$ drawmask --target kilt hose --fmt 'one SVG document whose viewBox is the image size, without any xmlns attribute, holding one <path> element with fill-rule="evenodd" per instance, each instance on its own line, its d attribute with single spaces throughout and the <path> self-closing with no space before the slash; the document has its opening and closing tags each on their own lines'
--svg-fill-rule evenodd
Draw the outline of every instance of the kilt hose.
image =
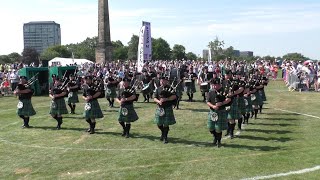
<svg viewBox="0 0 320 180">
<path fill-rule="evenodd" d="M 58 99 L 56 99 L 51 102 L 51 105 L 49 114 L 53 115 L 57 115 L 68 114 L 68 111 L 66 107 L 65 100 L 62 98 Z"/>
<path fill-rule="evenodd" d="M 230 111 L 229 109 L 227 119 L 231 120 L 235 119 L 239 119 L 241 117 L 240 114 L 238 106 L 238 99 L 236 98 L 235 97 L 230 107 Z"/>
<path fill-rule="evenodd" d="M 171 125 L 176 124 L 176 121 L 174 115 L 172 106 L 170 106 L 162 108 L 164 109 L 164 115 L 162 116 L 160 116 L 160 108 L 158 108 L 156 109 L 154 122 L 159 126 L 164 125 L 162 126 L 167 126 Z"/>
<path fill-rule="evenodd" d="M 139 118 L 135 110 L 134 111 L 134 107 L 133 104 L 129 104 L 127 105 L 123 105 L 121 108 L 120 106 L 119 113 L 118 121 L 121 122 L 134 122 L 138 120 Z M 122 114 L 122 109 L 125 108 L 126 108 L 128 112 L 127 116 Z"/>
<path fill-rule="evenodd" d="M 79 103 L 79 100 L 77 92 L 70 92 L 69 91 L 68 96 L 66 99 L 67 104 L 72 104 Z"/>
<path fill-rule="evenodd" d="M 105 92 L 106 98 L 116 98 L 117 96 L 117 94 L 116 87 L 107 87 L 106 91 Z"/>
<path fill-rule="evenodd" d="M 90 101 L 85 104 L 85 111 L 83 115 L 86 119 L 91 119 L 102 118 L 104 117 L 98 101 L 97 99 L 94 99 Z M 91 108 L 88 108 L 89 107 Z"/>
<path fill-rule="evenodd" d="M 214 110 L 210 109 L 210 112 L 208 114 L 207 126 L 210 131 L 213 130 L 217 131 L 218 132 L 222 131 L 227 129 L 227 114 L 226 110 Z M 212 115 L 213 113 L 217 113 L 218 117 L 218 120 L 216 121 L 212 121 Z"/>
<path fill-rule="evenodd" d="M 246 107 L 244 97 L 243 96 L 241 97 L 237 97 L 238 101 L 238 106 L 240 114 L 245 114 L 246 110 L 245 111 Z"/>
<path fill-rule="evenodd" d="M 31 102 L 31 99 L 22 99 L 18 101 L 20 102 L 18 103 L 22 103 L 23 105 L 23 107 L 21 108 L 18 107 L 17 110 L 17 115 L 22 116 L 27 116 L 29 117 L 35 115 L 36 113 Z"/>
</svg>

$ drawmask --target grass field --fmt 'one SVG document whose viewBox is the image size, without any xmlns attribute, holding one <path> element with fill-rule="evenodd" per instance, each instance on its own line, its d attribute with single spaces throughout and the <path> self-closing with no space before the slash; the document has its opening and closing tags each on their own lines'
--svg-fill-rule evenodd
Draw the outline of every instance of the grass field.
<svg viewBox="0 0 320 180">
<path fill-rule="evenodd" d="M 111 109 L 107 107 L 106 99 L 100 99 L 100 105 L 104 108 L 105 119 L 97 121 L 97 134 L 89 135 L 83 131 L 87 128 L 87 124 L 82 118 L 83 104 L 77 106 L 76 115 L 67 115 L 60 131 L 54 130 L 56 123 L 48 114 L 50 101 L 48 97 L 34 97 L 32 101 L 37 112 L 36 116 L 32 117 L 30 125 L 35 126 L 30 129 L 21 129 L 22 122 L 15 113 L 17 99 L 13 97 L 5 97 L 0 99 L 0 179 L 158 179 L 239 179 L 270 175 L 310 168 L 320 165 L 320 118 L 292 113 L 297 112 L 320 117 L 319 105 L 320 93 L 310 93 L 288 92 L 282 81 L 272 81 L 266 89 L 268 101 L 263 112 L 257 120 L 249 120 L 249 123 L 236 139 L 223 139 L 223 148 L 218 148 L 211 146 L 212 138 L 206 127 L 208 108 L 203 102 L 190 103 L 182 101 L 181 110 L 175 111 L 177 124 L 171 127 L 169 135 L 169 144 L 164 144 L 158 140 L 160 132 L 152 122 L 156 105 L 152 103 L 136 103 L 135 106 L 140 119 L 132 125 L 131 133 L 134 137 L 128 139 L 121 137 L 121 128 L 117 121 L 117 108 Z M 314 171 L 308 173 L 281 177 L 276 179 L 320 179 L 320 171 Z M 198 91 L 196 99 L 201 99 Z"/>
</svg>

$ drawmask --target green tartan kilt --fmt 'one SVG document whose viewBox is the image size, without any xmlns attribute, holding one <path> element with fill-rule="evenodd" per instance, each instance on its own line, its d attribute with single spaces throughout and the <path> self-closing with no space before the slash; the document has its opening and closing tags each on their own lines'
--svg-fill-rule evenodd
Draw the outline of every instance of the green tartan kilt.
<svg viewBox="0 0 320 180">
<path fill-rule="evenodd" d="M 160 116 L 160 108 L 157 108 L 155 114 L 155 118 L 154 122 L 158 125 L 162 125 L 167 126 L 172 125 L 176 123 L 173 111 L 172 106 L 168 106 L 170 107 L 165 107 L 164 110 L 165 114 L 162 116 Z"/>
<path fill-rule="evenodd" d="M 253 111 L 251 97 L 245 97 L 246 101 L 247 99 L 248 104 L 245 109 L 246 113 L 249 113 Z"/>
<path fill-rule="evenodd" d="M 260 91 L 259 91 L 262 101 L 267 101 L 266 97 L 265 92 L 266 91 L 262 90 Z"/>
<path fill-rule="evenodd" d="M 238 106 L 238 101 L 236 97 L 234 100 L 235 101 L 233 101 L 231 106 L 230 107 L 230 111 L 229 109 L 227 119 L 239 119 L 240 117 L 240 112 Z"/>
<path fill-rule="evenodd" d="M 116 87 L 112 87 L 108 88 L 108 86 L 105 92 L 106 98 L 116 98 L 117 96 L 117 94 Z"/>
<path fill-rule="evenodd" d="M 252 100 L 252 105 L 262 105 L 263 103 L 262 99 L 258 91 L 255 93 L 256 98 L 253 102 Z"/>
<path fill-rule="evenodd" d="M 85 105 L 85 109 L 84 114 L 83 114 L 86 119 L 91 119 L 102 118 L 104 117 L 98 101 L 99 100 L 95 99 L 91 101 L 86 103 Z M 87 105 L 88 106 L 92 107 L 90 109 L 86 109 Z"/>
<path fill-rule="evenodd" d="M 68 111 L 66 107 L 65 101 L 62 97 L 61 99 L 55 99 L 55 100 L 51 102 L 50 110 L 49 114 L 53 115 L 57 115 L 68 114 Z"/>
<path fill-rule="evenodd" d="M 69 91 L 68 96 L 66 100 L 67 104 L 75 103 L 79 103 L 79 100 L 77 92 L 70 92 Z"/>
<path fill-rule="evenodd" d="M 208 129 L 213 130 L 219 131 L 226 130 L 227 128 L 227 114 L 226 110 L 214 110 L 210 109 L 210 112 L 208 114 L 208 118 L 207 125 Z M 218 120 L 214 122 L 213 120 L 212 122 L 212 116 L 211 116 L 214 112 L 218 114 Z"/>
<path fill-rule="evenodd" d="M 28 116 L 28 117 L 31 116 L 35 115 L 36 113 L 32 105 L 31 100 L 32 99 L 23 99 L 18 101 L 23 103 L 23 107 L 21 108 L 17 108 L 17 115 Z"/>
<path fill-rule="evenodd" d="M 245 104 L 244 97 L 238 97 L 238 105 L 240 113 L 243 114 L 246 112 L 246 108 Z"/>
<path fill-rule="evenodd" d="M 190 86 L 186 86 L 185 88 L 187 93 L 195 93 L 196 91 L 195 83 L 191 83 L 191 85 Z"/>
<path fill-rule="evenodd" d="M 129 104 L 131 105 L 124 105 L 122 108 L 121 106 L 119 110 L 119 114 L 118 121 L 121 122 L 134 122 L 138 120 L 139 118 L 135 110 L 134 111 L 134 107 L 133 104 Z M 125 116 L 121 113 L 123 108 L 126 108 L 128 110 L 128 114 Z"/>
</svg>

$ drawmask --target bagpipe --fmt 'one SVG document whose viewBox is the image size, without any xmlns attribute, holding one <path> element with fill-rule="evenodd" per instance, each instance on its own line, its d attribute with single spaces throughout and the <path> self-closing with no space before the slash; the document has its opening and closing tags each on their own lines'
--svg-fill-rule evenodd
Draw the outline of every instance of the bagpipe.
<svg viewBox="0 0 320 180">
<path fill-rule="evenodd" d="M 131 88 L 125 89 L 121 92 L 121 98 L 128 98 L 132 96 L 132 95 L 136 95 L 136 97 L 133 101 L 138 101 L 139 95 L 137 94 L 135 94 L 135 92 L 139 86 L 141 82 L 138 82 L 137 84 L 137 79 L 134 83 L 134 84 Z M 128 109 L 124 106 L 128 103 L 125 102 L 126 103 L 121 104 L 121 113 L 123 116 L 127 116 L 128 114 Z M 132 103 L 132 101 L 130 102 L 129 103 Z"/>
<path fill-rule="evenodd" d="M 97 98 L 104 98 L 105 94 L 104 89 L 103 80 L 97 77 L 94 77 L 92 80 L 92 85 L 90 86 L 89 87 L 86 92 L 86 96 L 93 96 L 98 92 L 100 92 L 101 93 L 99 97 Z"/>
<path fill-rule="evenodd" d="M 16 88 L 18 90 L 24 90 L 28 88 L 33 85 L 37 80 L 38 82 L 38 78 L 37 77 L 39 73 L 38 73 L 32 77 L 28 80 L 26 84 L 18 84 Z"/>
</svg>

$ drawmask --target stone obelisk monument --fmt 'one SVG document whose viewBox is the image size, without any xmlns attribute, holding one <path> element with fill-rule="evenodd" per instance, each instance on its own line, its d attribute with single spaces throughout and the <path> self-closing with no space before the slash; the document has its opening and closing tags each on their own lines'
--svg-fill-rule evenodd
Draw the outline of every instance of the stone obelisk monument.
<svg viewBox="0 0 320 180">
<path fill-rule="evenodd" d="M 103 63 L 112 61 L 112 45 L 111 41 L 110 30 L 109 13 L 108 0 L 98 0 L 98 44 L 96 50 L 96 63 Z"/>
</svg>

